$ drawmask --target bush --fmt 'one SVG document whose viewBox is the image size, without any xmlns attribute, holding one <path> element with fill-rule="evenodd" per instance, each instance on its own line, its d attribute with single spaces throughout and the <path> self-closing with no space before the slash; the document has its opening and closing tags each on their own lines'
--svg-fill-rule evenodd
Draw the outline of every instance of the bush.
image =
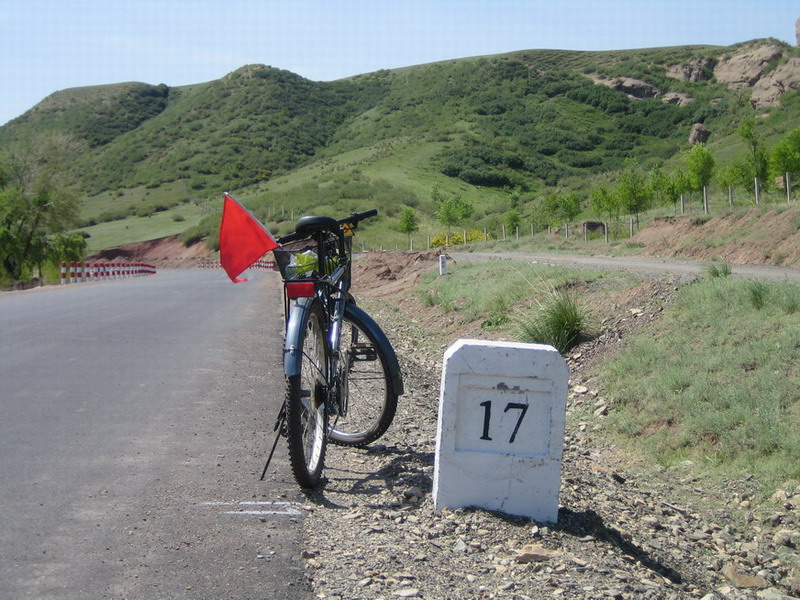
<svg viewBox="0 0 800 600">
<path fill-rule="evenodd" d="M 449 245 L 462 245 L 465 243 L 463 231 L 458 233 L 452 234 L 448 238 L 446 233 L 441 233 L 431 239 L 431 247 L 437 248 Z M 466 244 L 480 243 L 484 241 L 493 239 L 492 235 L 476 229 L 473 229 L 466 232 Z"/>
<path fill-rule="evenodd" d="M 447 233 L 440 233 L 431 239 L 431 247 L 436 248 L 454 244 L 455 235 L 451 235 L 448 240 Z"/>
<path fill-rule="evenodd" d="M 563 290 L 553 291 L 551 298 L 544 304 L 540 306 L 538 312 L 521 323 L 520 339 L 525 342 L 546 344 L 555 347 L 560 353 L 564 354 L 578 343 L 586 335 L 586 314 L 573 295 Z"/>
</svg>

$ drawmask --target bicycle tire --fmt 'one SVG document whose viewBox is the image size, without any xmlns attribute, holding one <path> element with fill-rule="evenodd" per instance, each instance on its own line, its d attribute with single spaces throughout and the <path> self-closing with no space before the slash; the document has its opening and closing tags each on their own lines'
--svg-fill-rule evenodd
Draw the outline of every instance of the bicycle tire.
<svg viewBox="0 0 800 600">
<path fill-rule="evenodd" d="M 391 424 L 396 413 L 398 394 L 393 385 L 385 348 L 371 333 L 356 311 L 345 311 L 342 327 L 341 342 L 341 372 L 340 407 L 343 400 L 346 412 L 335 417 L 335 422 L 331 424 L 330 441 L 338 445 L 360 447 L 375 441 L 385 433 Z"/>
<path fill-rule="evenodd" d="M 307 309 L 309 312 L 306 325 L 297 346 L 301 349 L 299 374 L 286 377 L 287 386 L 286 407 L 288 453 L 293 474 L 298 484 L 304 488 L 315 488 L 320 479 L 324 465 L 327 442 L 327 420 L 326 399 L 327 392 L 326 369 L 326 346 L 321 309 L 318 302 L 312 302 Z"/>
</svg>

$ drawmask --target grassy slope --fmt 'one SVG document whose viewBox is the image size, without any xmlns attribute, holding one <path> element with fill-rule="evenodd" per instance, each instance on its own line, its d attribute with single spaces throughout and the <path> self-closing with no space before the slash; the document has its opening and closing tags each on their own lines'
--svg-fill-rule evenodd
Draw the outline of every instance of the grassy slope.
<svg viewBox="0 0 800 600">
<path fill-rule="evenodd" d="M 120 245 L 119 240 L 124 239 L 126 243 L 146 241 L 179 234 L 187 228 L 197 225 L 203 217 L 200 208 L 195 205 L 184 205 L 144 217 L 134 216 L 122 220 L 100 223 L 94 226 L 84 228 L 83 231 L 91 236 L 87 239 L 88 245 L 88 253 L 92 254 L 109 247 Z"/>
<path fill-rule="evenodd" d="M 706 279 L 684 289 L 658 326 L 649 328 L 618 356 L 601 368 L 605 385 L 619 403 L 612 422 L 619 434 L 642 445 L 653 459 L 668 467 L 688 459 L 724 474 L 738 476 L 755 475 L 767 490 L 788 480 L 800 480 L 800 426 L 800 403 L 795 392 L 800 381 L 797 365 L 800 358 L 800 286 L 758 283 L 723 277 Z"/>
<path fill-rule="evenodd" d="M 592 424 L 613 436 L 620 445 L 649 461 L 668 467 L 690 462 L 692 470 L 717 478 L 755 478 L 766 497 L 789 480 L 791 489 L 800 481 L 800 403 L 796 393 L 800 380 L 800 344 L 800 286 L 785 284 L 764 284 L 726 277 L 706 277 L 677 291 L 677 298 L 620 350 L 594 368 L 592 376 L 599 383 L 602 393 L 613 400 L 608 418 L 595 416 L 593 402 L 570 418 Z M 449 344 L 448 335 L 479 337 L 541 341 L 523 338 L 528 321 L 551 303 L 553 290 L 571 291 L 588 318 L 587 332 L 602 333 L 609 308 L 624 303 L 642 283 L 635 275 L 618 272 L 583 271 L 513 261 L 452 265 L 445 279 L 431 271 L 421 279 L 416 291 L 423 307 L 433 307 L 446 316 L 450 326 L 424 336 L 429 344 Z"/>
<path fill-rule="evenodd" d="M 92 220 L 116 211 L 134 211 L 150 204 L 171 206 L 186 197 L 218 207 L 222 190 L 230 189 L 265 214 L 290 203 L 294 211 L 363 208 L 383 198 L 374 189 L 355 197 L 332 198 L 321 192 L 337 178 L 380 180 L 413 196 L 387 205 L 391 212 L 409 204 L 418 209 L 424 235 L 436 231 L 430 193 L 435 183 L 447 194 L 461 194 L 476 204 L 476 226 L 498 229 L 508 205 L 507 189 L 469 183 L 440 173 L 442 151 L 461 152 L 454 162 L 465 161 L 527 190 L 519 210 L 530 218 L 535 197 L 560 189 L 584 190 L 607 178 L 628 159 L 645 169 L 664 161 L 674 168 L 692 123 L 701 116 L 715 132 L 711 145 L 722 163 L 740 156 L 743 146 L 733 132 L 748 108 L 737 103 L 737 94 L 709 82 L 689 83 L 665 77 L 663 67 L 704 57 L 721 57 L 737 48 L 698 46 L 609 52 L 525 51 L 498 56 L 469 58 L 378 72 L 332 83 L 313 83 L 285 71 L 250 65 L 216 81 L 180 88 L 168 88 L 130 84 L 62 91 L 0 130 L 0 148 L 24 137 L 58 131 L 83 139 L 87 148 L 74 162 L 73 172 L 85 196 L 84 216 Z M 591 85 L 586 75 L 641 77 L 663 90 L 686 91 L 697 99 L 690 108 L 665 107 L 659 100 L 628 101 L 622 93 Z M 773 116 L 759 121 L 759 128 L 768 145 L 800 122 L 800 102 L 771 112 Z M 482 163 L 469 153 L 476 149 L 517 156 L 525 166 L 515 167 Z M 403 237 L 392 233 L 388 221 L 374 229 L 374 239 L 398 245 Z M 89 117 L 108 102 L 119 108 L 96 122 Z"/>
</svg>

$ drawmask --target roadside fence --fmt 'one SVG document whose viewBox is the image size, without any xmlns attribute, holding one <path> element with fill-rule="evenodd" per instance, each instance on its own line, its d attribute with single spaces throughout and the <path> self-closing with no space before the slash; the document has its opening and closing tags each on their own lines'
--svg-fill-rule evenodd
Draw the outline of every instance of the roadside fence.
<svg viewBox="0 0 800 600">
<path fill-rule="evenodd" d="M 87 263 L 76 261 L 61 261 L 60 281 L 61 285 L 77 283 L 105 281 L 138 277 L 156 274 L 156 268 L 153 264 L 141 263 Z"/>
</svg>

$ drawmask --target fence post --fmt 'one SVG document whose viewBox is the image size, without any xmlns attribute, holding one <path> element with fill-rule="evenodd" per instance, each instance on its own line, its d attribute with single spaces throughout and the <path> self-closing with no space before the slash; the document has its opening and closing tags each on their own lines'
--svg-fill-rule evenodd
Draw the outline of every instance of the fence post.
<svg viewBox="0 0 800 600">
<path fill-rule="evenodd" d="M 516 237 L 517 241 L 518 241 L 520 237 L 519 226 L 516 226 Z"/>
<path fill-rule="evenodd" d="M 756 205 L 760 205 L 760 182 L 758 177 L 755 177 L 754 181 L 755 195 L 755 201 Z"/>
<path fill-rule="evenodd" d="M 606 244 L 610 243 L 609 242 L 609 231 L 608 224 L 609 223 L 605 222 L 603 223 L 604 227 L 604 239 Z"/>
<path fill-rule="evenodd" d="M 682 193 L 680 196 L 680 210 L 682 215 L 685 214 L 685 201 L 684 196 Z"/>
<path fill-rule="evenodd" d="M 788 171 L 785 175 L 785 183 L 787 198 L 787 203 L 791 203 L 791 190 L 792 186 L 791 175 Z"/>
<path fill-rule="evenodd" d="M 708 197 L 707 186 L 703 186 L 703 202 L 704 214 L 709 214 Z"/>
<path fill-rule="evenodd" d="M 60 275 L 61 275 L 60 281 L 61 285 L 67 284 L 66 283 L 66 261 L 61 261 L 61 271 Z"/>
</svg>

